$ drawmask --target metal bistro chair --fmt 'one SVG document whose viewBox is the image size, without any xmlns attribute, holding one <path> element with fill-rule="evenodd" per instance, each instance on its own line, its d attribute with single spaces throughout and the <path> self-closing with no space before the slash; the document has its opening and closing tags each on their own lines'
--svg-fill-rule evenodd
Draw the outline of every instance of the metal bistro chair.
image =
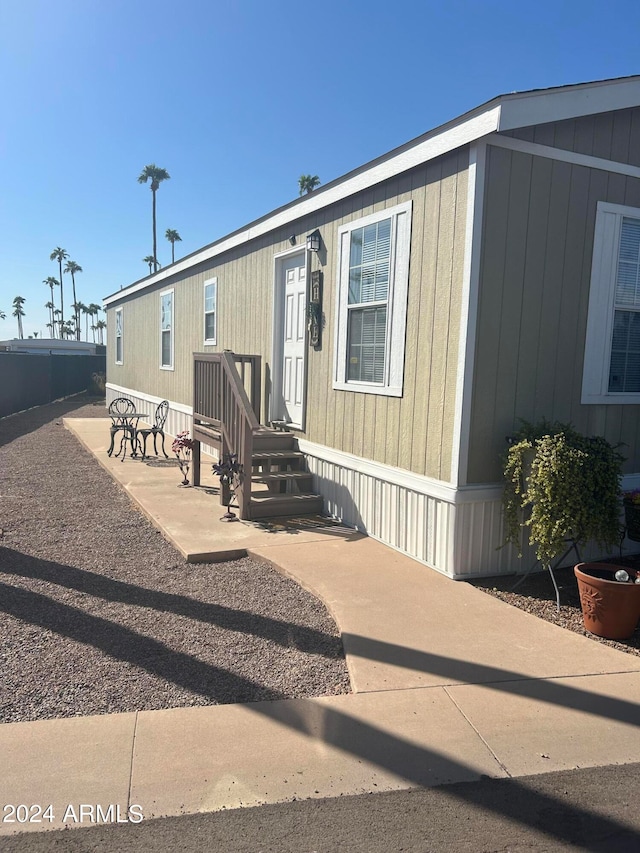
<svg viewBox="0 0 640 853">
<path fill-rule="evenodd" d="M 130 437 L 131 425 L 126 416 L 136 411 L 134 402 L 128 398 L 121 397 L 115 399 L 109 404 L 108 413 L 112 420 L 112 424 L 110 428 L 110 446 L 108 450 L 108 455 L 111 456 L 113 452 L 115 436 L 118 431 L 124 432 L 123 441 Z"/>
<path fill-rule="evenodd" d="M 137 430 L 138 436 L 142 436 L 143 448 L 142 459 L 146 459 L 146 445 L 148 436 L 152 434 L 153 436 L 154 452 L 157 457 L 158 454 L 156 440 L 158 435 L 162 436 L 162 451 L 166 459 L 169 458 L 164 447 L 164 438 L 165 440 L 164 428 L 168 414 L 169 406 L 169 402 L 165 399 L 157 406 L 154 417 L 154 425 L 149 428 L 141 428 Z"/>
</svg>

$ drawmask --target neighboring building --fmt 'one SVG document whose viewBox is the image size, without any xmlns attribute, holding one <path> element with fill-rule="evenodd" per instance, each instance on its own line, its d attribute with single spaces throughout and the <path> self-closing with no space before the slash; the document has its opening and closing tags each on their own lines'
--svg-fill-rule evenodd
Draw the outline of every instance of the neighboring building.
<svg viewBox="0 0 640 853">
<path fill-rule="evenodd" d="M 0 341 L 0 351 L 9 352 L 17 352 L 33 354 L 56 355 L 99 355 L 105 353 L 105 347 L 89 342 L 71 340 L 28 338 L 26 339 L 16 339 Z"/>
<path fill-rule="evenodd" d="M 286 420 L 298 439 L 328 512 L 443 573 L 460 578 L 512 571 L 519 565 L 511 548 L 502 549 L 501 456 L 519 418 L 570 421 L 580 430 L 626 444 L 626 486 L 640 485 L 640 140 L 640 76 L 501 96 L 104 299 L 107 312 L 107 400 L 125 393 L 142 404 L 170 400 L 169 432 L 191 427 L 194 352 L 231 350 L 263 357 L 262 423 Z M 309 288 L 321 272 L 321 341 L 312 347 L 307 333 Z M 320 251 L 308 251 L 305 238 L 318 231 Z"/>
</svg>

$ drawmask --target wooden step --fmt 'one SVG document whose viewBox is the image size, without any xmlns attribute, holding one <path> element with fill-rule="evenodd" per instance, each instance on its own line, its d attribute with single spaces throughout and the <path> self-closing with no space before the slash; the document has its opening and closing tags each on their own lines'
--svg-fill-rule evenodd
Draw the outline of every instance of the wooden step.
<svg viewBox="0 0 640 853">
<path fill-rule="evenodd" d="M 311 480 L 312 476 L 311 472 L 299 471 L 284 471 L 282 472 L 253 472 L 251 478 L 253 482 L 267 482 Z"/>
<path fill-rule="evenodd" d="M 277 495 L 269 494 L 263 497 L 251 496 L 250 509 L 250 519 L 289 516 L 296 516 L 304 514 L 317 514 L 322 512 L 323 506 L 323 500 L 320 495 L 304 494 L 281 494 Z"/>
<path fill-rule="evenodd" d="M 305 454 L 301 451 L 291 449 L 293 450 L 269 450 L 253 452 L 252 457 L 253 462 L 272 461 L 278 463 L 285 462 L 289 460 L 304 460 Z"/>
<path fill-rule="evenodd" d="M 275 431 L 264 428 L 253 433 L 253 450 L 257 453 L 268 451 L 286 451 L 295 449 L 294 440 L 294 436 L 290 433 Z"/>
</svg>

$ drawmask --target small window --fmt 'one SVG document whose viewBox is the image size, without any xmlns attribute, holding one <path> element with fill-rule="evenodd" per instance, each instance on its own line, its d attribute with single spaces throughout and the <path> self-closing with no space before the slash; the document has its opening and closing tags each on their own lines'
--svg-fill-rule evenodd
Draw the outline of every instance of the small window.
<svg viewBox="0 0 640 853">
<path fill-rule="evenodd" d="M 173 331 L 173 289 L 160 294 L 161 304 L 161 367 L 165 369 L 173 369 L 174 350 Z"/>
<path fill-rule="evenodd" d="M 217 279 L 213 278 L 204 283 L 204 336 L 205 344 L 216 344 L 217 305 Z"/>
<path fill-rule="evenodd" d="M 123 308 L 118 308 L 115 312 L 115 360 L 116 364 L 123 364 Z"/>
<path fill-rule="evenodd" d="M 411 206 L 410 202 L 353 222 L 339 229 L 339 281 L 337 338 L 334 385 L 337 389 L 398 396 L 402 395 L 410 242 Z"/>
<path fill-rule="evenodd" d="M 640 209 L 600 202 L 597 207 L 584 365 L 582 403 L 640 403 Z"/>
</svg>

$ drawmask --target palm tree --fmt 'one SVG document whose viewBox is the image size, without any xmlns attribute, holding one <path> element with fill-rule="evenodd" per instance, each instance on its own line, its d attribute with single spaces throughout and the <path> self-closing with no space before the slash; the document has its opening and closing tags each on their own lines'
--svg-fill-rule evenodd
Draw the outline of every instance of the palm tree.
<svg viewBox="0 0 640 853">
<path fill-rule="evenodd" d="M 92 303 L 88 306 L 88 313 L 93 317 L 97 317 L 100 307 L 98 304 Z M 93 341 L 95 344 L 95 332 L 96 326 L 92 324 L 91 328 L 93 333 Z"/>
<path fill-rule="evenodd" d="M 0 310 L 0 319 L 5 319 L 6 317 L 6 315 L 4 311 Z"/>
<path fill-rule="evenodd" d="M 76 338 L 79 341 L 81 338 L 81 327 L 80 316 L 82 304 L 81 302 L 74 301 L 72 306 L 74 310 L 74 315 L 73 319 Z"/>
<path fill-rule="evenodd" d="M 16 296 L 13 301 L 13 316 L 17 318 L 18 324 L 19 336 L 20 340 L 24 338 L 23 331 L 22 318 L 25 314 L 23 307 L 26 299 L 20 296 Z"/>
<path fill-rule="evenodd" d="M 49 317 L 50 321 L 47 325 L 47 328 L 53 328 L 53 318 L 54 302 L 49 301 L 43 306 L 49 310 Z"/>
<path fill-rule="evenodd" d="M 42 282 L 51 289 L 51 302 L 46 304 L 45 307 L 49 307 L 51 303 L 51 311 L 52 313 L 55 307 L 54 292 L 54 286 L 60 286 L 60 282 L 53 276 L 49 276 Z M 53 327 L 52 329 L 53 337 L 55 337 L 55 325 L 53 322 L 53 314 L 51 314 L 52 325 Z"/>
<path fill-rule="evenodd" d="M 79 309 L 85 317 L 85 337 L 88 342 L 88 324 L 89 310 L 88 306 L 81 302 L 77 304 L 79 304 Z"/>
<path fill-rule="evenodd" d="M 161 182 L 170 179 L 170 176 L 165 169 L 158 167 L 154 164 L 146 165 L 138 178 L 138 182 L 146 184 L 149 180 L 151 183 L 150 187 L 152 194 L 152 213 L 153 235 L 153 252 L 152 254 L 155 272 L 158 268 L 157 255 L 156 220 L 156 193 Z"/>
<path fill-rule="evenodd" d="M 57 260 L 59 264 L 61 297 L 61 305 L 60 309 L 61 319 L 61 323 L 64 324 L 64 310 L 63 287 L 63 277 L 62 262 L 69 257 L 67 252 L 63 249 L 57 246 L 50 255 L 50 260 Z"/>
<path fill-rule="evenodd" d="M 97 321 L 95 328 L 99 331 L 99 342 L 102 346 L 103 342 L 103 331 L 106 327 L 106 322 L 102 319 Z"/>
<path fill-rule="evenodd" d="M 172 247 L 172 263 L 176 262 L 175 261 L 174 252 L 174 246 L 175 242 L 182 241 L 180 236 L 177 230 L 171 229 L 167 229 L 165 235 L 166 239 L 171 243 Z"/>
<path fill-rule="evenodd" d="M 156 270 L 158 265 L 159 266 L 160 266 L 157 261 L 154 257 L 149 255 L 142 259 L 145 264 L 146 262 L 149 266 L 149 274 L 152 274 L 152 266 L 156 265 Z"/>
<path fill-rule="evenodd" d="M 72 319 L 61 324 L 62 337 L 66 339 L 73 339 L 74 335 L 74 324 Z"/>
<path fill-rule="evenodd" d="M 319 177 L 316 175 L 301 175 L 298 181 L 299 185 L 299 195 L 308 194 L 312 192 L 321 183 Z"/>
<path fill-rule="evenodd" d="M 68 260 L 65 266 L 64 272 L 71 274 L 72 279 L 73 299 L 74 314 L 76 323 L 76 332 L 77 340 L 80 340 L 80 325 L 79 308 L 75 307 L 78 305 L 75 287 L 75 274 L 83 271 L 81 266 L 74 261 Z"/>
</svg>

